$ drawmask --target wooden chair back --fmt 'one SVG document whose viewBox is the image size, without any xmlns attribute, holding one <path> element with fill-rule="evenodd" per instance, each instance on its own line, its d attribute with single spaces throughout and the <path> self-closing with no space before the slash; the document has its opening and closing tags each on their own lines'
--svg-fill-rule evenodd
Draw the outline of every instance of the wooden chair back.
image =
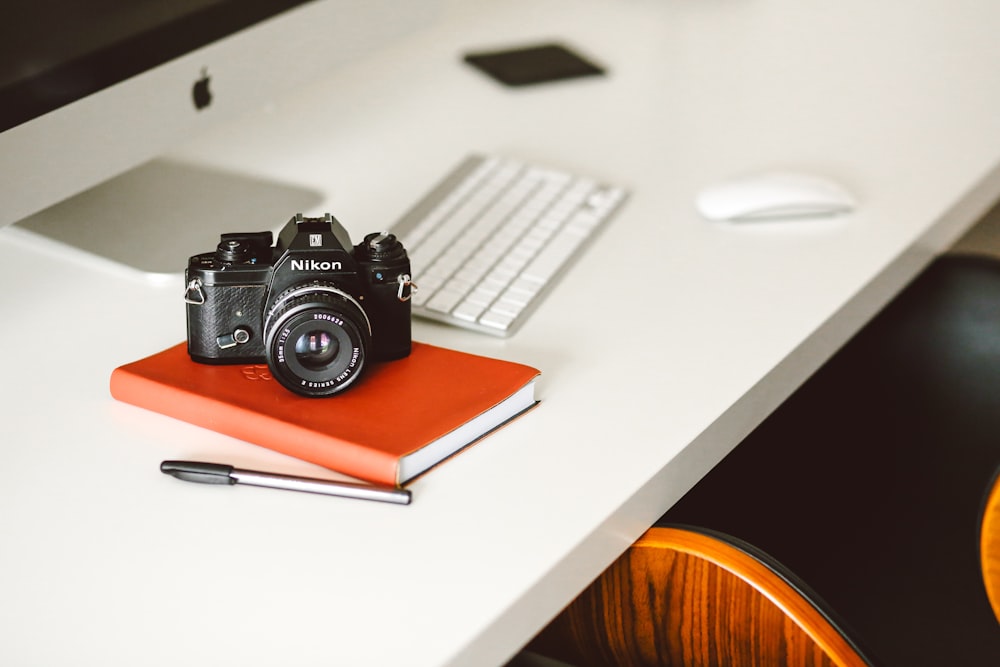
<svg viewBox="0 0 1000 667">
<path fill-rule="evenodd" d="M 1000 623 L 1000 471 L 998 471 L 987 497 L 983 512 L 980 540 L 980 553 L 984 584 L 986 589 L 987 595 L 994 613 Z"/>
<path fill-rule="evenodd" d="M 804 667 L 865 667 L 869 664 L 825 615 L 787 581 L 753 555 L 720 538 L 681 527 L 652 527 L 533 642 L 531 650 L 577 666 L 668 667 L 753 667 L 794 665 Z"/>
</svg>

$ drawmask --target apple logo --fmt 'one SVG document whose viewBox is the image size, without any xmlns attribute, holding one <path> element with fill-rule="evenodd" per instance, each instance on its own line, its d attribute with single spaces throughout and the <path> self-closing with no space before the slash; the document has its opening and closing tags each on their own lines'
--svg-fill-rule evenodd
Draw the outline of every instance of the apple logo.
<svg viewBox="0 0 1000 667">
<path fill-rule="evenodd" d="M 212 101 L 212 94 L 210 88 L 210 78 L 207 72 L 207 68 L 202 68 L 200 78 L 194 84 L 192 90 L 192 97 L 195 108 L 200 111 L 204 109 L 210 105 Z"/>
</svg>

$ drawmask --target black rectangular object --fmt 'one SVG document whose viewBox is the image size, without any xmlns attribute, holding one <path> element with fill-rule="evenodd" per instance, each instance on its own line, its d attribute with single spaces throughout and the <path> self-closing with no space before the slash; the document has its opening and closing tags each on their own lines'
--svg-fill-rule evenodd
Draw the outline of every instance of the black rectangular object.
<svg viewBox="0 0 1000 667">
<path fill-rule="evenodd" d="M 501 51 L 472 53 L 465 55 L 464 60 L 506 86 L 524 86 L 581 77 L 603 75 L 605 70 L 564 46 L 559 44 L 552 43 Z"/>
</svg>

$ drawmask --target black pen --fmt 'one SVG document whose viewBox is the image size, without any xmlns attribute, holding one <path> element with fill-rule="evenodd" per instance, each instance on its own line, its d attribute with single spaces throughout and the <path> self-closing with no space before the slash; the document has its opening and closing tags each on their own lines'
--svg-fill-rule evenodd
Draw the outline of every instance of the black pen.
<svg viewBox="0 0 1000 667">
<path fill-rule="evenodd" d="M 361 483 L 343 482 L 238 469 L 230 465 L 192 461 L 162 461 L 160 471 L 186 481 L 211 484 L 241 484 L 321 494 L 399 504 L 410 504 L 412 496 L 411 491 L 404 489 L 376 486 Z"/>
</svg>

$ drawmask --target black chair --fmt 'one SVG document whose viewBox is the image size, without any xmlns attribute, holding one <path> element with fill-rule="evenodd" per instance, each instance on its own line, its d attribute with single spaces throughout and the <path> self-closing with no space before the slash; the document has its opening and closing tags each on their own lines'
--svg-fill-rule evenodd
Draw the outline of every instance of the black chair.
<svg viewBox="0 0 1000 667">
<path fill-rule="evenodd" d="M 984 507 L 1000 462 L 1000 262 L 982 257 L 948 256 L 938 259 L 657 522 L 657 526 L 577 600 L 536 640 L 535 649 L 577 664 L 726 665 L 803 664 L 865 664 L 887 667 L 1000 665 L 1000 627 L 987 595 L 986 552 L 988 515 Z M 756 593 L 754 604 L 721 590 L 723 574 Z M 793 626 L 764 622 L 760 598 L 780 608 Z M 677 559 L 680 553 L 715 568 L 714 579 Z M 657 556 L 649 556 L 649 539 L 658 535 L 673 536 Z M 661 570 L 657 577 L 635 564 L 641 553 Z M 683 547 L 688 536 L 699 536 L 700 548 Z M 733 558 L 713 555 L 715 547 L 732 550 Z M 831 630 L 848 646 L 831 646 Z M 795 597 L 809 609 L 796 611 Z"/>
</svg>

